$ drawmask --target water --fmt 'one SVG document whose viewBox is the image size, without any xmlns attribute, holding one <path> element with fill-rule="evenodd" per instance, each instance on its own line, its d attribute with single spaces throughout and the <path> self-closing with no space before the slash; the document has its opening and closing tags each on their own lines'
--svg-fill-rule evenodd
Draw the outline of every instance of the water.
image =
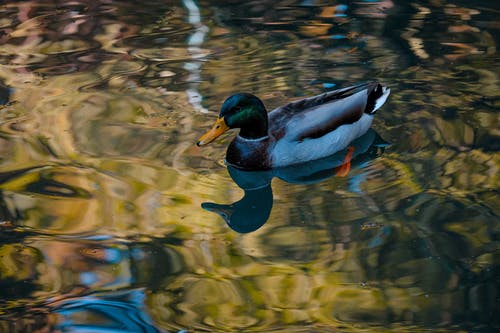
<svg viewBox="0 0 500 333">
<path fill-rule="evenodd" d="M 0 332 L 494 332 L 499 329 L 499 136 L 499 13 L 497 1 L 364 1 L 337 3 L 324 1 L 226 2 L 184 0 L 179 2 L 141 1 L 3 2 L 0 9 Z M 196 139 L 211 125 L 224 98 L 237 91 L 249 91 L 261 97 L 270 110 L 291 100 L 369 80 L 377 80 L 391 87 L 392 95 L 378 114 L 369 135 L 358 144 L 358 154 L 347 177 L 334 177 L 335 158 L 282 173 L 239 174 L 222 163 L 231 134 L 202 149 L 195 146 Z"/>
</svg>

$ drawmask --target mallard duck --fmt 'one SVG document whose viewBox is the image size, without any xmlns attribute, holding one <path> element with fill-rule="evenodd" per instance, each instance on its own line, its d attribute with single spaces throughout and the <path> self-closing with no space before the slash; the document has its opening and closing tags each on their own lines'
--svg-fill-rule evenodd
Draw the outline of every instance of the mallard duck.
<svg viewBox="0 0 500 333">
<path fill-rule="evenodd" d="M 207 145 L 229 129 L 239 128 L 240 132 L 229 145 L 226 156 L 226 162 L 241 169 L 254 170 L 261 170 L 287 166 L 327 157 L 348 147 L 349 143 L 363 134 L 370 128 L 374 114 L 385 102 L 390 92 L 389 89 L 377 83 L 366 83 L 325 93 L 320 95 L 296 101 L 275 109 L 268 114 L 262 101 L 257 97 L 248 93 L 238 93 L 227 98 L 221 108 L 219 116 L 212 128 L 199 139 L 197 146 Z"/>
</svg>

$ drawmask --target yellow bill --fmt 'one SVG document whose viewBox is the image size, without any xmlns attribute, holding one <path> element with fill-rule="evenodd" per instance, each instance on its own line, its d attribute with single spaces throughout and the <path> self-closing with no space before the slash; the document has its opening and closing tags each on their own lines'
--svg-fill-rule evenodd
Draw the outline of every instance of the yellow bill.
<svg viewBox="0 0 500 333">
<path fill-rule="evenodd" d="M 218 118 L 213 126 L 210 130 L 200 137 L 197 143 L 198 146 L 201 146 L 209 144 L 222 134 L 230 129 L 226 124 L 224 120 L 224 118 Z"/>
</svg>

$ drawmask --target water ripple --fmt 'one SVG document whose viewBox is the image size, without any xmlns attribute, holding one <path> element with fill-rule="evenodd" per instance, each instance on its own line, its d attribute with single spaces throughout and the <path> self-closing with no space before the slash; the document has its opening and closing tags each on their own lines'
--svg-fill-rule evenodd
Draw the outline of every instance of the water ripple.
<svg viewBox="0 0 500 333">
<path fill-rule="evenodd" d="M 335 4 L 314 1 L 240 2 L 90 1 L 42 2 L 4 2 L 0 9 L 0 331 L 72 330 L 159 331 L 284 331 L 288 332 L 384 330 L 393 332 L 426 331 L 499 331 L 495 315 L 499 221 L 498 192 L 498 104 L 498 13 L 492 0 L 480 3 L 363 1 Z M 269 110 L 294 100 L 358 82 L 379 80 L 393 90 L 388 101 L 376 116 L 373 126 L 390 145 L 344 177 L 333 177 L 314 184 L 289 184 L 280 180 L 273 180 L 274 206 L 267 223 L 252 233 L 236 234 L 217 216 L 200 208 L 203 202 L 238 202 L 244 194 L 227 173 L 223 161 L 232 133 L 204 149 L 195 146 L 196 139 L 212 124 L 224 99 L 234 92 L 247 91 L 260 96 Z"/>
</svg>

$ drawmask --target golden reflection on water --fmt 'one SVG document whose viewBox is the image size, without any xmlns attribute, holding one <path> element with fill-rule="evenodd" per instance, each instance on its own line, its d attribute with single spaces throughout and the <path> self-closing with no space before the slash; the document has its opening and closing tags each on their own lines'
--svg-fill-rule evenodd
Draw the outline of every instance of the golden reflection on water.
<svg viewBox="0 0 500 333">
<path fill-rule="evenodd" d="M 135 330 L 240 331 L 411 331 L 498 328 L 498 287 L 498 222 L 499 148 L 498 29 L 493 2 L 467 8 L 453 1 L 401 3 L 382 1 L 341 4 L 277 1 L 273 6 L 261 1 L 237 4 L 177 2 L 148 2 L 143 4 L 85 1 L 54 5 L 43 2 L 3 3 L 0 13 L 0 330 L 34 332 L 38 329 L 61 330 L 70 321 L 98 330 L 105 322 L 119 330 L 129 325 Z M 222 100 L 235 91 L 249 91 L 261 96 L 269 108 L 331 88 L 376 78 L 391 87 L 392 94 L 373 125 L 390 145 L 383 154 L 349 176 L 309 185 L 294 185 L 278 180 L 273 181 L 274 207 L 267 223 L 256 232 L 243 235 L 231 231 L 219 217 L 200 208 L 202 201 L 235 202 L 243 195 L 220 164 L 231 136 L 201 150 L 193 144 L 213 120 Z M 124 324 L 119 318 L 135 318 Z"/>
</svg>

